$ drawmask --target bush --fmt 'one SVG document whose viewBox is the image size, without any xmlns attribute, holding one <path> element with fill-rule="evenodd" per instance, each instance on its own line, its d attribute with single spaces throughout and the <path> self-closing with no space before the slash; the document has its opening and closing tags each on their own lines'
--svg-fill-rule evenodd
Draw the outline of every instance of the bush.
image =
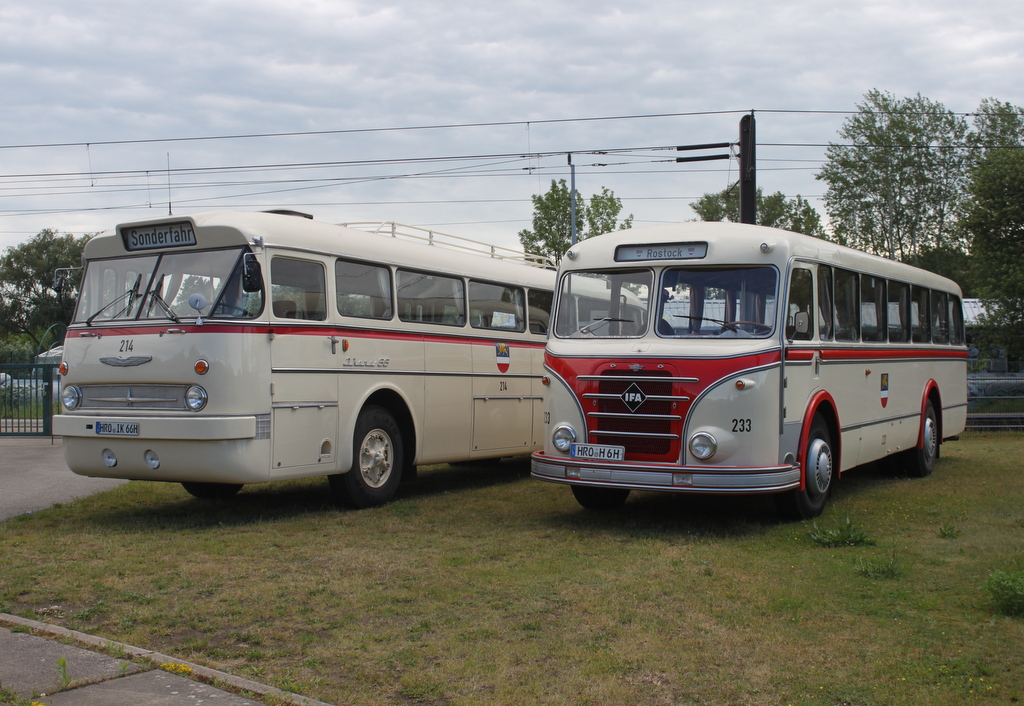
<svg viewBox="0 0 1024 706">
<path fill-rule="evenodd" d="M 1005 615 L 1015 617 L 1024 617 L 1024 571 L 1013 572 L 993 571 L 985 582 L 985 589 L 991 594 L 996 610 Z"/>
<path fill-rule="evenodd" d="M 820 528 L 817 523 L 813 523 L 814 531 L 810 533 L 810 538 L 818 545 L 830 548 L 848 546 L 875 545 L 874 541 L 870 539 L 865 531 L 854 526 L 848 516 L 842 524 L 836 519 L 834 528 Z"/>
</svg>

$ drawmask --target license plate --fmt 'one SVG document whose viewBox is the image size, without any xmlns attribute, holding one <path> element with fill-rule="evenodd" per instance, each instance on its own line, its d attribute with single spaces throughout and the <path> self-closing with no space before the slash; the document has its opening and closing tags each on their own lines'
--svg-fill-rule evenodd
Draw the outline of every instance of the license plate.
<svg viewBox="0 0 1024 706">
<path fill-rule="evenodd" d="M 614 461 L 624 461 L 624 446 L 581 444 L 572 444 L 570 448 L 570 456 L 574 458 L 591 460 Z"/>
<path fill-rule="evenodd" d="M 95 431 L 97 435 L 132 436 L 139 436 L 139 423 L 113 422 L 95 422 Z"/>
</svg>

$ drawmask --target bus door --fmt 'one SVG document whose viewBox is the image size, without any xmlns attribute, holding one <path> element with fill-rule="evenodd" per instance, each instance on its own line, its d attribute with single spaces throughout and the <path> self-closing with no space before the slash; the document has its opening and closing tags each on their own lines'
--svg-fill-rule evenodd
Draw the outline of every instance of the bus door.
<svg viewBox="0 0 1024 706">
<path fill-rule="evenodd" d="M 469 285 L 469 322 L 475 333 L 487 336 L 486 341 L 473 346 L 473 430 L 471 452 L 478 453 L 502 450 L 511 454 L 527 452 L 534 445 L 533 350 L 521 338 L 527 329 L 525 291 L 518 287 L 470 280 Z"/>
<path fill-rule="evenodd" d="M 338 367 L 342 352 L 339 340 L 327 324 L 328 306 L 325 269 L 322 262 L 277 255 L 270 260 L 271 279 L 272 445 L 272 477 L 287 477 L 292 474 L 287 469 L 320 465 L 328 473 L 336 466 L 339 426 Z"/>
</svg>

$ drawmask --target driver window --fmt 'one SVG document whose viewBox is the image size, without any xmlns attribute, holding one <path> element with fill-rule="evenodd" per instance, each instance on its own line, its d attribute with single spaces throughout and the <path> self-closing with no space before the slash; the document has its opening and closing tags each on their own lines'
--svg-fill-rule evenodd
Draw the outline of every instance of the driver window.
<svg viewBox="0 0 1024 706">
<path fill-rule="evenodd" d="M 792 271 L 786 317 L 786 336 L 788 340 L 811 340 L 813 333 L 812 325 L 813 299 L 813 278 L 811 270 L 802 268 L 796 268 Z"/>
</svg>

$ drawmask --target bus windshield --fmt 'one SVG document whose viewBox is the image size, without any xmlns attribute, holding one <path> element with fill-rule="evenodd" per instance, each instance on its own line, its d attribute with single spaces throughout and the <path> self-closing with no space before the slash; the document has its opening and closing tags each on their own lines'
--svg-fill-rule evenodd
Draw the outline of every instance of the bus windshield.
<svg viewBox="0 0 1024 706">
<path fill-rule="evenodd" d="M 207 316 L 237 318 L 250 318 L 258 315 L 263 309 L 263 291 L 245 292 L 242 281 L 244 248 L 223 250 L 165 254 L 92 261 L 88 263 L 74 322 L 91 323 L 140 319 L 168 319 L 175 322 L 184 317 Z"/>
<path fill-rule="evenodd" d="M 668 337 L 702 337 L 758 338 L 770 336 L 775 327 L 778 276 L 774 267 L 755 267 L 704 268 L 692 267 L 666 268 L 662 274 L 658 318 L 658 335 Z"/>
<path fill-rule="evenodd" d="M 570 272 L 563 278 L 558 298 L 555 333 L 559 337 L 590 337 L 607 338 L 640 337 L 647 332 L 649 294 L 653 284 L 653 272 L 646 269 Z"/>
</svg>

